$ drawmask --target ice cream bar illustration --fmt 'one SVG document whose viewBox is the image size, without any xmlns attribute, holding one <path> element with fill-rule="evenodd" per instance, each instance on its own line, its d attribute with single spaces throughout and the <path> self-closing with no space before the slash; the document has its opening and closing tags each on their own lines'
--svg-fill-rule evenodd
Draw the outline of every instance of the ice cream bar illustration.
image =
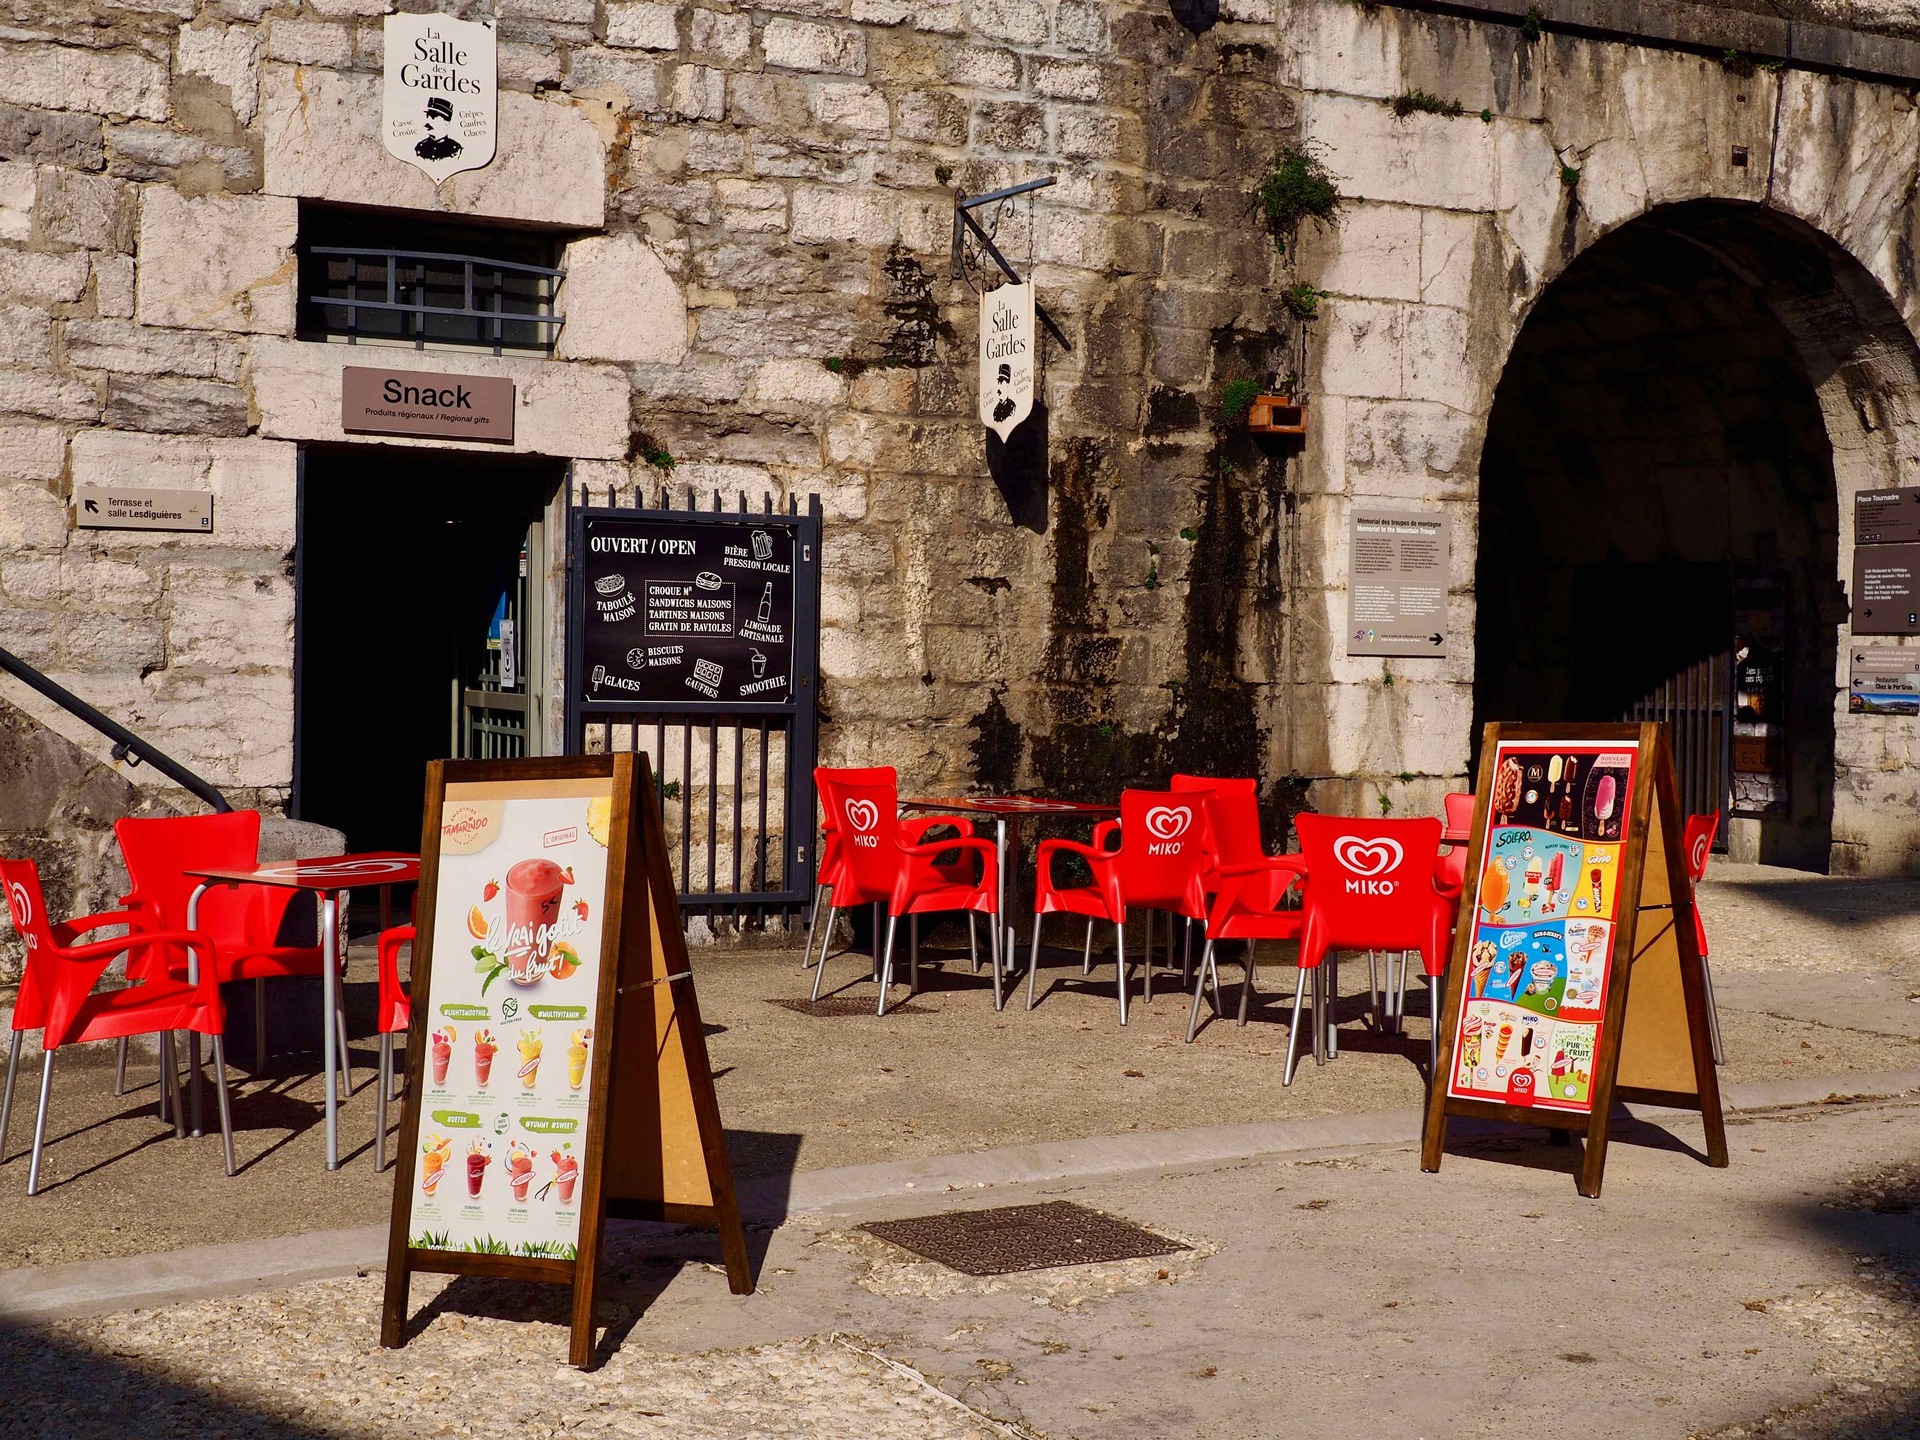
<svg viewBox="0 0 1920 1440">
<path fill-rule="evenodd" d="M 1533 1017 L 1528 1017 L 1524 1024 L 1521 1039 L 1521 1048 L 1520 1053 L 1523 1058 L 1529 1055 L 1533 1047 L 1536 1034 L 1537 1022 Z"/>
<path fill-rule="evenodd" d="M 1524 780 L 1523 772 L 1517 761 L 1508 757 L 1503 759 L 1496 773 L 1491 804 L 1494 815 L 1511 817 L 1519 806 Z"/>
<path fill-rule="evenodd" d="M 517 1044 L 522 1063 L 518 1075 L 524 1089 L 530 1090 L 535 1087 L 543 1043 L 538 1029 L 521 1031 Z"/>
<path fill-rule="evenodd" d="M 452 1152 L 452 1140 L 440 1135 L 429 1135 L 422 1145 L 423 1155 L 421 1173 L 421 1184 L 423 1193 L 428 1196 L 434 1196 L 442 1179 L 445 1165 Z"/>
<path fill-rule="evenodd" d="M 567 1054 L 569 1088 L 579 1090 L 584 1082 L 588 1052 L 588 1043 L 592 1037 L 591 1029 L 573 1030 Z"/>
<path fill-rule="evenodd" d="M 484 1029 L 476 1034 L 474 1044 L 474 1058 L 476 1081 L 479 1086 L 486 1086 L 489 1080 L 492 1060 L 499 1047 L 488 1029 Z"/>
<path fill-rule="evenodd" d="M 1513 1025 L 1509 1022 L 1503 1022 L 1499 1027 L 1495 1039 L 1495 1057 L 1496 1061 L 1504 1059 L 1512 1039 L 1513 1033 Z"/>
<path fill-rule="evenodd" d="M 505 956 L 509 965 L 509 978 L 516 984 L 531 985 L 547 973 L 547 953 L 551 945 L 552 931 L 560 915 L 562 892 L 567 882 L 567 872 L 545 858 L 518 861 L 506 874 L 506 933 Z"/>
<path fill-rule="evenodd" d="M 506 1172 L 514 1200 L 523 1203 L 527 1197 L 527 1189 L 533 1177 L 534 1155 L 532 1149 L 523 1142 L 517 1140 L 511 1143 L 506 1161 Z"/>
<path fill-rule="evenodd" d="M 1526 957 L 1522 950 L 1516 949 L 1509 955 L 1506 982 L 1509 995 L 1519 994 L 1519 978 L 1526 964 Z"/>
<path fill-rule="evenodd" d="M 476 1138 L 472 1143 L 467 1156 L 466 1165 L 467 1184 L 470 1197 L 477 1197 L 480 1192 L 486 1168 L 491 1159 L 488 1142 Z"/>
<path fill-rule="evenodd" d="M 1548 866 L 1546 878 L 1546 889 L 1551 893 L 1557 893 L 1561 890 L 1564 873 L 1565 853 L 1557 850 L 1551 857 Z"/>
<path fill-rule="evenodd" d="M 448 1026 L 434 1031 L 430 1037 L 430 1048 L 432 1080 L 435 1085 L 444 1085 L 446 1078 L 455 1032 L 454 1027 Z"/>
<path fill-rule="evenodd" d="M 1604 774 L 1599 778 L 1595 791 L 1595 810 L 1596 818 L 1603 821 L 1610 819 L 1614 810 L 1617 786 L 1613 774 Z"/>
<path fill-rule="evenodd" d="M 563 1151 L 556 1151 L 550 1156 L 557 1169 L 552 1184 L 557 1188 L 559 1204 L 568 1205 L 572 1204 L 579 1171 L 578 1161 L 574 1156 Z"/>
<path fill-rule="evenodd" d="M 1532 860 L 1527 863 L 1524 878 L 1524 887 L 1522 897 L 1522 911 L 1531 910 L 1537 901 L 1541 883 L 1542 873 L 1538 860 Z"/>
<path fill-rule="evenodd" d="M 1595 912 L 1602 913 L 1602 891 L 1603 871 L 1596 867 L 1590 870 L 1590 884 Z"/>
</svg>

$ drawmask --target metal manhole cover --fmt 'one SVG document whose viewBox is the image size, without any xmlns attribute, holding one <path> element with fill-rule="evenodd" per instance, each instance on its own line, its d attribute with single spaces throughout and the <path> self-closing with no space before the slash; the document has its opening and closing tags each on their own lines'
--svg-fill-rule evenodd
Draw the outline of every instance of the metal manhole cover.
<svg viewBox="0 0 1920 1440">
<path fill-rule="evenodd" d="M 984 1276 L 1170 1254 L 1190 1249 L 1187 1245 L 1070 1202 L 1058 1201 L 1041 1204 L 957 1212 L 861 1226 L 868 1233 L 962 1273 Z"/>
<path fill-rule="evenodd" d="M 769 998 L 769 1003 L 794 1012 L 816 1018 L 830 1018 L 860 1016 L 875 1017 L 876 1001 L 872 998 L 862 999 L 850 996 L 828 996 L 816 1002 L 793 998 Z M 915 1015 L 932 1013 L 908 1001 L 890 1004 L 887 1009 L 888 1018 L 897 1014 Z"/>
</svg>

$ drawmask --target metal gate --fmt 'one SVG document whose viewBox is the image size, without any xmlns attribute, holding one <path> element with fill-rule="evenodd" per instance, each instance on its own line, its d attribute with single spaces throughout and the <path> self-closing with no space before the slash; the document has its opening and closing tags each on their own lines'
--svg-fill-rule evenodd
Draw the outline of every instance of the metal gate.
<svg viewBox="0 0 1920 1440">
<path fill-rule="evenodd" d="M 801 514 L 793 497 L 782 514 L 765 495 L 760 510 L 724 510 L 717 491 L 711 509 L 698 509 L 692 492 L 679 510 L 663 494 L 660 508 L 593 507 L 584 486 L 569 516 L 566 725 L 569 754 L 633 750 L 648 754 L 660 796 L 683 913 L 767 918 L 797 916 L 811 900 L 814 870 L 821 516 L 817 495 Z"/>
<path fill-rule="evenodd" d="M 1729 650 L 1697 661 L 1659 683 L 1631 707 L 1624 720 L 1663 722 L 1668 728 L 1683 816 L 1731 810 L 1732 798 L 1732 749 L 1734 726 L 1733 654 Z M 1724 852 L 1728 827 L 1723 823 L 1716 834 L 1715 848 Z"/>
</svg>

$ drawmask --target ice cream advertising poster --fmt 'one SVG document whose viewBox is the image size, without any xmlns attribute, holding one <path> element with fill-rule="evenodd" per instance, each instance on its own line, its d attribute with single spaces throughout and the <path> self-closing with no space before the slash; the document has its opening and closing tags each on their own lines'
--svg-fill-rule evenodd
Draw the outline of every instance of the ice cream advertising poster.
<svg viewBox="0 0 1920 1440">
<path fill-rule="evenodd" d="M 412 1248 L 570 1260 L 577 1258 L 595 1021 L 600 982 L 613 784 L 611 778 L 448 784 L 441 813 L 428 1024 L 408 1233 Z"/>
<path fill-rule="evenodd" d="M 1448 1096 L 1530 1108 L 1586 1111 L 1614 957 L 1619 879 L 1639 757 L 1635 741 L 1590 746 L 1510 741 L 1498 745 L 1469 943 L 1466 984 L 1448 1081 Z"/>
</svg>

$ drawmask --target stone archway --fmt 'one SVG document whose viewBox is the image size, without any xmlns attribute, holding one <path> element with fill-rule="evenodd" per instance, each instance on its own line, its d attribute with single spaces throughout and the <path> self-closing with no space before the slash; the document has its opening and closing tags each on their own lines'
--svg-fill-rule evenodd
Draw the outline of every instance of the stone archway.
<svg viewBox="0 0 1920 1440">
<path fill-rule="evenodd" d="M 1646 699 L 1679 700 L 1691 711 L 1693 809 L 1733 803 L 1730 848 L 1737 857 L 1818 869 L 1853 868 L 1846 851 L 1870 838 L 1851 808 L 1850 773 L 1868 760 L 1844 721 L 1838 653 L 1848 613 L 1841 579 L 1842 519 L 1856 490 L 1894 484 L 1911 399 L 1920 389 L 1914 341 L 1877 282 L 1842 248 L 1807 224 L 1753 204 L 1703 200 L 1655 208 L 1595 242 L 1540 294 L 1516 337 L 1490 409 L 1480 475 L 1480 542 L 1476 561 L 1475 726 L 1494 718 L 1597 720 L 1624 718 Z"/>
</svg>

